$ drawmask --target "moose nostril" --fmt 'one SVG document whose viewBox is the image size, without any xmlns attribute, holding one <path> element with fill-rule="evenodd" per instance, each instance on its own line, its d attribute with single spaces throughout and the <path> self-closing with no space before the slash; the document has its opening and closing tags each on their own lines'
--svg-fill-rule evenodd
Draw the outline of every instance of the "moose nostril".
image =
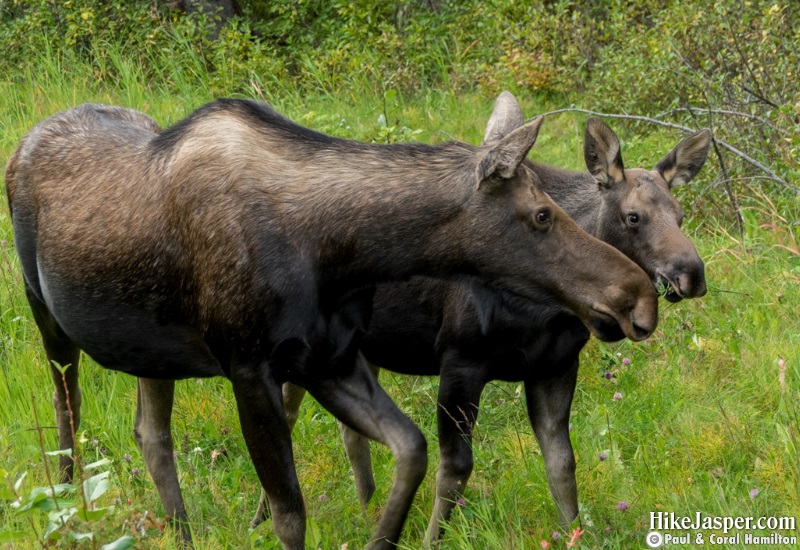
<svg viewBox="0 0 800 550">
<path fill-rule="evenodd" d="M 653 333 L 652 329 L 645 328 L 635 323 L 632 324 L 633 328 L 633 335 L 635 340 L 644 340 L 649 337 Z"/>
</svg>

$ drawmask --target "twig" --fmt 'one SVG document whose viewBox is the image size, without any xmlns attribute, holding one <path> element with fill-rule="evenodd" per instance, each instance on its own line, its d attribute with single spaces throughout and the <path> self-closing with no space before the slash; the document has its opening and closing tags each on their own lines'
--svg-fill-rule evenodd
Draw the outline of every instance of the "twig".
<svg viewBox="0 0 800 550">
<path fill-rule="evenodd" d="M 752 300 L 752 295 L 742 292 L 724 289 L 711 286 L 708 286 L 707 289 L 709 292 L 726 293 L 734 294 L 744 296 Z"/>
<path fill-rule="evenodd" d="M 729 182 L 728 173 L 725 160 L 720 151 L 716 140 L 712 140 L 712 145 L 719 162 L 720 169 L 722 173 L 723 188 L 734 210 L 741 240 L 744 244 L 744 221 L 738 201 Z M 704 90 L 703 95 L 708 106 L 708 111 L 709 124 L 713 129 L 713 115 L 707 95 Z"/>
<path fill-rule="evenodd" d="M 40 426 L 38 414 L 36 410 L 36 401 L 33 392 L 31 394 L 32 407 L 34 416 L 34 420 L 37 427 L 38 437 L 40 447 L 46 476 L 49 485 L 51 489 L 51 492 L 55 509 L 60 512 L 57 496 L 48 464 L 43 438 L 42 430 Z M 62 525 L 65 524 L 63 517 L 61 517 Z"/>
<path fill-rule="evenodd" d="M 752 165 L 760 169 L 769 175 L 769 179 L 781 184 L 785 187 L 796 191 L 800 190 L 797 186 L 790 184 L 775 174 L 775 173 L 759 162 L 738 149 L 721 140 L 714 138 L 714 141 L 727 150 L 741 158 Z"/>
<path fill-rule="evenodd" d="M 759 93 L 751 89 L 744 85 L 740 87 L 745 91 L 749 93 L 758 99 L 762 102 L 777 109 L 781 106 L 764 97 Z"/>
<path fill-rule="evenodd" d="M 774 126 L 771 122 L 757 115 L 737 111 L 721 109 L 710 109 L 695 107 L 677 107 L 655 115 L 655 118 L 659 118 L 678 112 L 688 112 L 692 113 L 697 112 L 706 112 L 716 114 L 741 117 L 756 120 L 767 126 L 771 129 L 785 135 L 791 135 L 791 132 Z"/>
<path fill-rule="evenodd" d="M 74 421 L 74 414 L 71 405 L 70 394 L 65 374 L 67 368 L 69 368 L 73 365 L 69 365 L 65 368 L 58 368 L 61 374 L 62 382 L 65 392 L 66 401 L 69 417 L 72 440 L 72 456 L 74 472 L 73 475 L 73 483 L 77 472 L 78 480 L 82 489 L 79 492 L 81 496 L 85 510 L 88 510 L 88 504 L 83 486 L 83 472 L 81 463 L 78 459 L 76 435 Z"/>
<path fill-rule="evenodd" d="M 567 112 L 577 112 L 602 117 L 641 121 L 690 133 L 694 132 L 695 130 L 686 126 L 663 121 L 649 117 L 634 115 L 628 115 L 608 113 L 602 113 L 590 110 L 571 107 L 547 112 L 537 116 L 545 116 Z M 747 155 L 738 149 L 715 137 L 713 141 L 730 152 L 766 173 L 770 179 L 794 191 L 800 191 L 800 187 L 790 184 L 776 174 L 760 162 Z"/>
</svg>

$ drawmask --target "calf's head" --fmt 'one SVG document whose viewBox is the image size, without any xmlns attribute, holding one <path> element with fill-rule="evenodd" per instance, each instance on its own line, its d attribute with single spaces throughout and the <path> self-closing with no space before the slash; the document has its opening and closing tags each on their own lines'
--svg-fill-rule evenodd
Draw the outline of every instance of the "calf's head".
<svg viewBox="0 0 800 550">
<path fill-rule="evenodd" d="M 607 341 L 617 340 L 626 336 L 637 341 L 650 336 L 657 324 L 657 295 L 647 275 L 633 262 L 618 251 L 585 232 L 545 193 L 540 190 L 538 176 L 523 163 L 538 134 L 541 118 L 523 126 L 514 112 L 506 112 L 501 109 L 494 112 L 486 136 L 497 132 L 498 139 L 487 139 L 488 144 L 479 149 L 475 176 L 476 188 L 470 197 L 456 228 L 450 227 L 450 246 L 464 247 L 463 253 L 478 259 L 478 270 L 484 279 L 510 301 L 520 299 L 577 315 L 596 336 Z"/>
<path fill-rule="evenodd" d="M 711 132 L 706 128 L 687 137 L 658 162 L 652 171 L 640 168 L 624 170 L 619 141 L 613 131 L 596 117 L 587 121 L 585 132 L 584 154 L 587 167 L 599 186 L 602 202 L 599 213 L 597 237 L 617 248 L 643 268 L 657 287 L 663 288 L 665 298 L 673 303 L 685 298 L 702 297 L 706 292 L 704 265 L 692 243 L 680 230 L 684 215 L 682 209 L 670 192 L 673 187 L 687 183 L 700 171 L 707 157 L 711 140 Z"/>
</svg>

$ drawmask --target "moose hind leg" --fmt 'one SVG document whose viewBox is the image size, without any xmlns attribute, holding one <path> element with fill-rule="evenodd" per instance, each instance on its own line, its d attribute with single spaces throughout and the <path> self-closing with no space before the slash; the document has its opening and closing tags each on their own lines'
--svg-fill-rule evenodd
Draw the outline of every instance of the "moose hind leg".
<svg viewBox="0 0 800 550">
<path fill-rule="evenodd" d="M 142 452 L 151 476 L 164 506 L 166 515 L 176 523 L 180 534 L 184 541 L 191 543 L 191 534 L 188 524 L 188 519 L 178 479 L 173 450 L 173 442 L 171 430 L 171 415 L 173 407 L 175 382 L 170 380 L 157 380 L 138 377 L 138 397 L 134 433 L 136 441 Z"/>
<path fill-rule="evenodd" d="M 349 427 L 340 420 L 339 424 L 347 456 L 354 473 L 354 480 L 362 509 L 366 509 L 374 493 L 376 488 L 372 466 L 369 439 Z M 381 369 L 370 364 L 369 368 L 377 380 Z"/>
<path fill-rule="evenodd" d="M 480 396 L 485 386 L 485 379 L 478 364 L 478 370 L 468 368 L 468 364 L 461 360 L 458 365 L 452 364 L 455 358 L 443 361 L 438 401 L 437 418 L 440 447 L 440 462 L 436 480 L 436 495 L 434 508 L 427 530 L 426 539 L 430 544 L 441 537 L 441 524 L 448 520 L 458 500 L 462 495 L 473 469 L 474 462 L 472 444 L 473 430 L 478 416 Z"/>
<path fill-rule="evenodd" d="M 422 434 L 413 422 L 400 411 L 380 386 L 368 368 L 362 356 L 358 353 L 358 358 L 348 372 L 339 372 L 336 378 L 306 380 L 306 388 L 327 410 L 354 430 L 389 447 L 395 457 L 397 476 L 381 519 L 371 540 L 370 548 L 393 548 L 399 538 L 415 494 L 424 477 L 427 467 L 427 444 Z"/>
<path fill-rule="evenodd" d="M 81 394 L 79 386 L 79 370 L 80 350 L 77 345 L 70 340 L 58 324 L 44 303 L 34 294 L 26 282 L 25 290 L 36 323 L 39 328 L 55 388 L 52 401 L 55 411 L 59 442 L 59 450 L 73 449 L 74 456 L 74 433 L 78 430 L 80 423 Z M 74 470 L 74 457 L 61 455 L 59 459 L 59 465 L 62 481 L 68 482 L 72 481 Z"/>
<path fill-rule="evenodd" d="M 556 379 L 543 381 L 529 381 L 525 383 L 527 408 L 533 429 L 542 451 L 548 484 L 559 514 L 559 519 L 562 527 L 567 528 L 578 515 L 577 483 L 575 476 L 575 460 L 569 433 L 569 415 L 577 378 L 578 361 L 575 357 L 572 367 L 568 369 L 564 375 Z"/>
</svg>

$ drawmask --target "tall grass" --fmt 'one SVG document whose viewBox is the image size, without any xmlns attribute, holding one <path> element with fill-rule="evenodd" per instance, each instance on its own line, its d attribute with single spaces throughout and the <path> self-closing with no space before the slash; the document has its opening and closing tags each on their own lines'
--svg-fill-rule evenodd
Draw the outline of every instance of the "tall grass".
<svg viewBox="0 0 800 550">
<path fill-rule="evenodd" d="M 584 352 L 572 417 L 572 437 L 577 456 L 584 548 L 642 548 L 651 511 L 726 516 L 800 516 L 798 433 L 800 429 L 800 264 L 797 253 L 798 205 L 790 200 L 754 196 L 749 200 L 743 237 L 728 224 L 691 207 L 715 176 L 712 164 L 701 173 L 697 187 L 680 190 L 681 202 L 692 215 L 685 226 L 706 261 L 710 292 L 704 299 L 661 306 L 659 331 L 646 342 L 609 345 L 592 341 Z M 545 540 L 555 548 L 566 547 L 545 479 L 541 456 L 525 414 L 524 393 L 515 384 L 493 383 L 485 391 L 474 444 L 476 467 L 464 499 L 445 531 L 442 548 L 536 548 Z M 242 547 L 279 548 L 269 522 L 252 532 L 246 526 L 258 499 L 257 480 L 242 441 L 230 386 L 222 379 L 178 382 L 173 426 L 180 476 L 198 548 Z M 44 50 L 22 79 L 0 84 L 0 159 L 7 159 L 22 136 L 37 122 L 55 112 L 90 100 L 141 109 L 166 126 L 212 98 L 213 92 L 204 63 L 176 65 L 155 79 L 145 77 L 138 64 L 148 60 L 109 43 L 95 53 L 93 66 Z M 6 204 L 0 208 L 0 475 L 14 481 L 27 472 L 21 491 L 47 485 L 43 462 L 56 460 L 41 454 L 33 411 L 40 417 L 48 451 L 57 447 L 50 401 L 53 389 L 36 328 L 24 298 Z M 333 93 L 319 74 L 319 92 L 302 95 L 283 79 L 252 74 L 247 95 L 269 101 L 291 118 L 327 133 L 362 140 L 387 138 L 378 118 L 388 109 L 388 126 L 421 130 L 415 137 L 427 143 L 455 139 L 480 143 L 493 97 L 424 89 L 413 95 L 395 94 L 385 107 L 385 87 L 363 82 L 360 93 Z M 80 433 L 84 460 L 112 459 L 109 500 L 116 510 L 84 528 L 105 543 L 128 533 L 144 548 L 176 547 L 163 522 L 163 510 L 132 437 L 135 379 L 105 370 L 84 356 L 82 368 L 83 406 Z M 308 398 L 294 433 L 296 462 L 309 513 L 307 544 L 313 548 L 356 548 L 365 544 L 382 510 L 394 471 L 391 456 L 384 448 L 373 448 L 378 489 L 371 507 L 362 515 L 334 419 Z M 419 549 L 432 506 L 438 447 L 435 435 L 436 379 L 386 374 L 381 378 L 389 393 L 423 430 L 430 443 L 431 470 L 417 495 L 401 546 Z M 581 168 L 582 119 L 564 115 L 547 120 L 532 157 L 567 168 Z M 677 142 L 678 136 L 634 127 L 619 129 L 628 165 L 652 165 Z M 6 500 L 0 507 L 0 546 L 6 533 L 23 533 L 13 544 L 34 547 L 47 524 L 46 515 L 20 514 Z M 551 100 L 520 95 L 529 116 L 552 108 Z M 48 546 L 69 547 L 69 540 L 48 542 Z M 175 49 L 191 47 L 176 40 Z"/>
</svg>

